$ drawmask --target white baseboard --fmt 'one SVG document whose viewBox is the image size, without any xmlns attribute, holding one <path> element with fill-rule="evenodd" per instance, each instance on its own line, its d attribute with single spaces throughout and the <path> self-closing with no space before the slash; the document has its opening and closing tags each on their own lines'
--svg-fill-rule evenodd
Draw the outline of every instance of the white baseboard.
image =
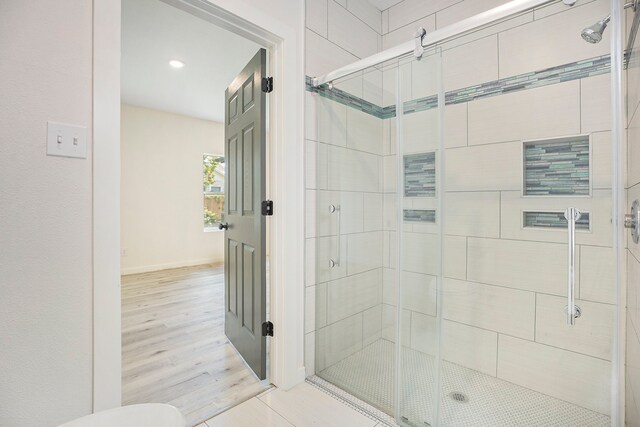
<svg viewBox="0 0 640 427">
<path fill-rule="evenodd" d="M 222 259 L 216 259 L 206 258 L 208 259 L 189 260 L 167 263 L 150 265 L 133 267 L 125 268 L 121 269 L 121 275 L 126 275 L 143 273 L 163 270 L 167 269 L 185 267 L 201 265 L 208 264 L 221 264 L 225 261 Z"/>
</svg>

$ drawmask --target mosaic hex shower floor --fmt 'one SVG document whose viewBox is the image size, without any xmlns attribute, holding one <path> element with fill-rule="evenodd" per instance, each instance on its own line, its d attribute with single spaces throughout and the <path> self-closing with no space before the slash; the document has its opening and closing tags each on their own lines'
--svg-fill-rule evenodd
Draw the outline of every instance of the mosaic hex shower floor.
<svg viewBox="0 0 640 427">
<path fill-rule="evenodd" d="M 449 362 L 443 362 L 443 396 L 441 408 L 442 426 L 450 427 L 467 426 L 507 427 L 523 426 L 561 426 L 565 427 L 610 426 L 610 417 L 549 396 Z M 392 413 L 394 380 L 393 376 L 395 347 L 392 342 L 380 339 L 351 356 L 320 372 L 317 375 L 387 413 Z M 425 427 L 430 425 L 433 411 L 434 358 L 418 351 L 404 348 L 402 359 L 402 371 L 405 387 L 403 399 L 403 414 L 406 418 L 406 425 Z M 467 402 L 458 402 L 448 396 L 454 392 L 461 392 L 469 398 Z"/>
</svg>

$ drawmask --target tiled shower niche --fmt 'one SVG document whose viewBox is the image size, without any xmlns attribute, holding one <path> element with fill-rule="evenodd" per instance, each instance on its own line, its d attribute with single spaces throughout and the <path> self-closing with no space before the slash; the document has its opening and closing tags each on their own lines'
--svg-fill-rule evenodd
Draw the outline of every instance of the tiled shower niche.
<svg viewBox="0 0 640 427">
<path fill-rule="evenodd" d="M 405 197 L 435 197 L 436 193 L 436 185 L 435 152 L 425 152 L 427 153 L 412 154 L 404 156 L 404 189 Z"/>
<path fill-rule="evenodd" d="M 526 211 L 523 214 L 523 227 L 528 228 L 557 229 L 567 229 L 567 221 L 564 216 L 564 212 L 548 212 Z M 575 226 L 576 230 L 582 230 L 586 231 L 590 230 L 590 212 L 581 212 L 580 219 L 576 221 Z"/>
<path fill-rule="evenodd" d="M 590 196 L 590 144 L 588 134 L 579 136 L 536 141 L 524 141 L 523 152 L 524 176 L 523 194 L 527 196 Z"/>
<path fill-rule="evenodd" d="M 436 210 L 406 209 L 403 212 L 403 217 L 405 221 L 414 222 L 436 223 Z"/>
</svg>

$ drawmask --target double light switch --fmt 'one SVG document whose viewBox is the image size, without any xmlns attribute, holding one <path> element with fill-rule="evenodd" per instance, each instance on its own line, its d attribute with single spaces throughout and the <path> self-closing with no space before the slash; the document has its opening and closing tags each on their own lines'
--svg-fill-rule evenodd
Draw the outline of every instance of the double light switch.
<svg viewBox="0 0 640 427">
<path fill-rule="evenodd" d="M 87 136 L 88 132 L 86 127 L 65 124 L 52 122 L 47 122 L 47 155 L 77 158 L 87 158 Z"/>
</svg>

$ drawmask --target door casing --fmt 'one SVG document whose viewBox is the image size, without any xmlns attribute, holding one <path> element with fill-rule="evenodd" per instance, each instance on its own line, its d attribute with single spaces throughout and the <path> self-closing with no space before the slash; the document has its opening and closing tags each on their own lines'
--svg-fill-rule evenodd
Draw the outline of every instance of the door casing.
<svg viewBox="0 0 640 427">
<path fill-rule="evenodd" d="M 270 265 L 269 273 L 270 311 L 276 335 L 271 338 L 269 380 L 277 386 L 287 390 L 305 379 L 304 356 L 304 216 L 299 214 L 304 211 L 304 33 L 302 17 L 300 29 L 289 26 L 246 1 L 216 0 L 162 0 L 168 3 L 267 47 L 269 51 L 269 74 L 274 77 L 274 89 L 268 100 L 269 115 L 267 132 L 269 197 L 274 200 L 276 213 L 268 222 Z M 120 240 L 120 155 L 119 140 L 120 118 L 120 61 L 121 3 L 113 0 L 93 0 L 93 110 L 92 133 L 93 191 L 93 342 L 93 412 L 121 405 Z"/>
</svg>

